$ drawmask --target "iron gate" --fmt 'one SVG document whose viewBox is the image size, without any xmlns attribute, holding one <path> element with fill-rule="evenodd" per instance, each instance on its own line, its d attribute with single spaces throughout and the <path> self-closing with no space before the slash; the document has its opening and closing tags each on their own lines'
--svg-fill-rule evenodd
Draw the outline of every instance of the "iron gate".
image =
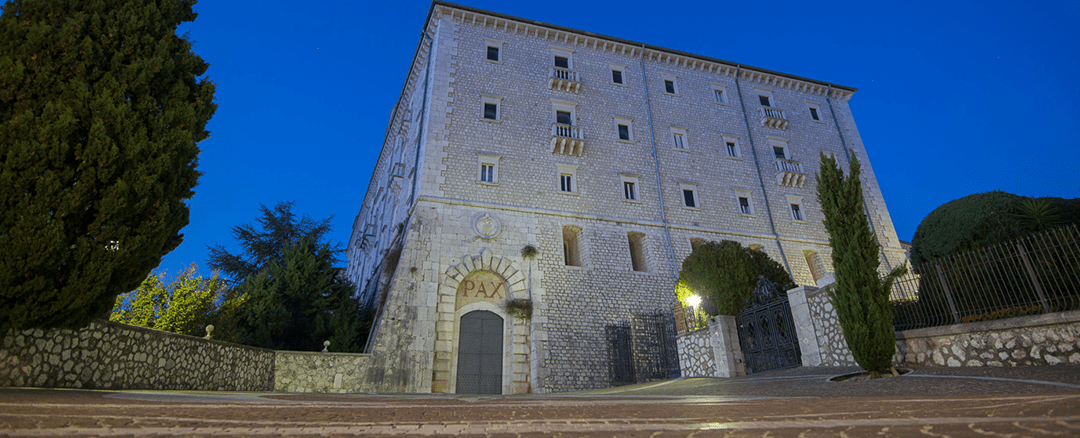
<svg viewBox="0 0 1080 438">
<path fill-rule="evenodd" d="M 801 355 L 790 306 L 786 294 L 780 293 L 774 283 L 760 276 L 758 284 L 743 311 L 737 315 L 736 320 L 738 327 L 739 339 L 744 355 L 748 374 L 763 371 L 801 366 Z"/>
<path fill-rule="evenodd" d="M 679 366 L 674 315 L 669 312 L 656 312 L 654 313 L 636 313 L 631 315 L 630 321 L 606 326 L 605 330 L 608 344 L 609 368 L 612 386 L 678 377 L 681 373 Z"/>
</svg>

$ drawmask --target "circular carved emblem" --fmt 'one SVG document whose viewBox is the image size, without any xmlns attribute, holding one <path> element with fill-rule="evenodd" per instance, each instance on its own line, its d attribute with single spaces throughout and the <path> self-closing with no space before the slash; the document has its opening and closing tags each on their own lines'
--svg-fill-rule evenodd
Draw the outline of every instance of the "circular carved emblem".
<svg viewBox="0 0 1080 438">
<path fill-rule="evenodd" d="M 473 229 L 481 238 L 492 238 L 500 234 L 501 226 L 498 220 L 493 216 L 487 213 L 481 213 L 474 217 L 473 222 Z"/>
</svg>

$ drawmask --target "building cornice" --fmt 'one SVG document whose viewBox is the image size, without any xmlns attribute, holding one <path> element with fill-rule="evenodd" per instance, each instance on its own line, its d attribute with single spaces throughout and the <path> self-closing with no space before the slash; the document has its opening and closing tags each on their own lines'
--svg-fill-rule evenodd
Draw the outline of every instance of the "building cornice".
<svg viewBox="0 0 1080 438">
<path fill-rule="evenodd" d="M 512 34 L 522 34 L 553 43 L 634 57 L 643 55 L 645 60 L 724 77 L 733 77 L 738 73 L 743 81 L 820 96 L 847 101 L 857 89 L 841 85 L 802 77 L 652 45 L 498 13 L 438 0 L 434 0 L 425 25 L 425 32 L 431 32 L 435 26 L 435 21 L 447 16 L 463 24 L 478 26 Z"/>
</svg>

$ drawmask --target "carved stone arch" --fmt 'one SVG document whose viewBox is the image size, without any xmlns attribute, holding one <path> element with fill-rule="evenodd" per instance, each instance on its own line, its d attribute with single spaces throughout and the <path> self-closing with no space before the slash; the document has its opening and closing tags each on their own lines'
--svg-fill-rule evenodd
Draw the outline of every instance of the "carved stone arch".
<svg viewBox="0 0 1080 438">
<path fill-rule="evenodd" d="M 511 258 L 496 256 L 489 248 L 483 248 L 478 254 L 464 254 L 458 262 L 447 267 L 440 277 L 438 292 L 437 322 L 434 343 L 434 362 L 431 392 L 455 392 L 459 319 L 462 315 L 473 310 L 486 310 L 501 316 L 506 322 L 506 347 L 504 351 L 504 393 L 529 392 L 531 379 L 526 366 L 522 369 L 514 368 L 513 364 L 529 364 L 528 334 L 530 325 L 527 320 L 512 317 L 503 310 L 501 302 L 486 301 L 462 305 L 458 300 L 459 287 L 468 277 L 470 282 L 475 278 L 474 274 L 482 276 L 490 272 L 501 278 L 505 283 L 507 291 L 505 299 L 528 299 L 527 278 Z"/>
</svg>

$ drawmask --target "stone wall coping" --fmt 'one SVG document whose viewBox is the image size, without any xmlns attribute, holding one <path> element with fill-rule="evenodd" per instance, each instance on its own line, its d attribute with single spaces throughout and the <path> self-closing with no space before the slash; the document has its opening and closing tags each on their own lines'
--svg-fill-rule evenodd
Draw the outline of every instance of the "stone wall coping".
<svg viewBox="0 0 1080 438">
<path fill-rule="evenodd" d="M 708 325 L 705 326 L 691 331 L 687 331 L 682 333 L 678 333 L 676 337 L 684 337 L 698 334 L 698 332 L 705 331 L 709 329 Z"/>
<path fill-rule="evenodd" d="M 359 353 L 337 352 L 306 351 L 305 351 L 272 350 L 277 354 L 281 355 L 304 356 L 327 356 L 350 357 L 371 357 L 372 353 Z"/>
<path fill-rule="evenodd" d="M 93 323 L 116 328 L 150 334 L 156 336 L 169 337 L 185 339 L 214 344 L 226 347 L 269 353 L 275 353 L 275 350 L 267 349 L 259 347 L 250 346 L 201 337 L 174 333 L 150 328 L 126 324 L 109 320 L 97 319 Z M 68 330 L 78 331 L 82 329 L 69 329 Z M 15 334 L 13 332 L 9 335 Z"/>
<path fill-rule="evenodd" d="M 1006 330 L 1021 328 L 1072 323 L 1080 321 L 1080 310 L 1069 311 L 1018 317 L 988 321 L 977 322 L 908 330 L 896 333 L 896 340 L 954 335 L 979 332 Z"/>
</svg>

